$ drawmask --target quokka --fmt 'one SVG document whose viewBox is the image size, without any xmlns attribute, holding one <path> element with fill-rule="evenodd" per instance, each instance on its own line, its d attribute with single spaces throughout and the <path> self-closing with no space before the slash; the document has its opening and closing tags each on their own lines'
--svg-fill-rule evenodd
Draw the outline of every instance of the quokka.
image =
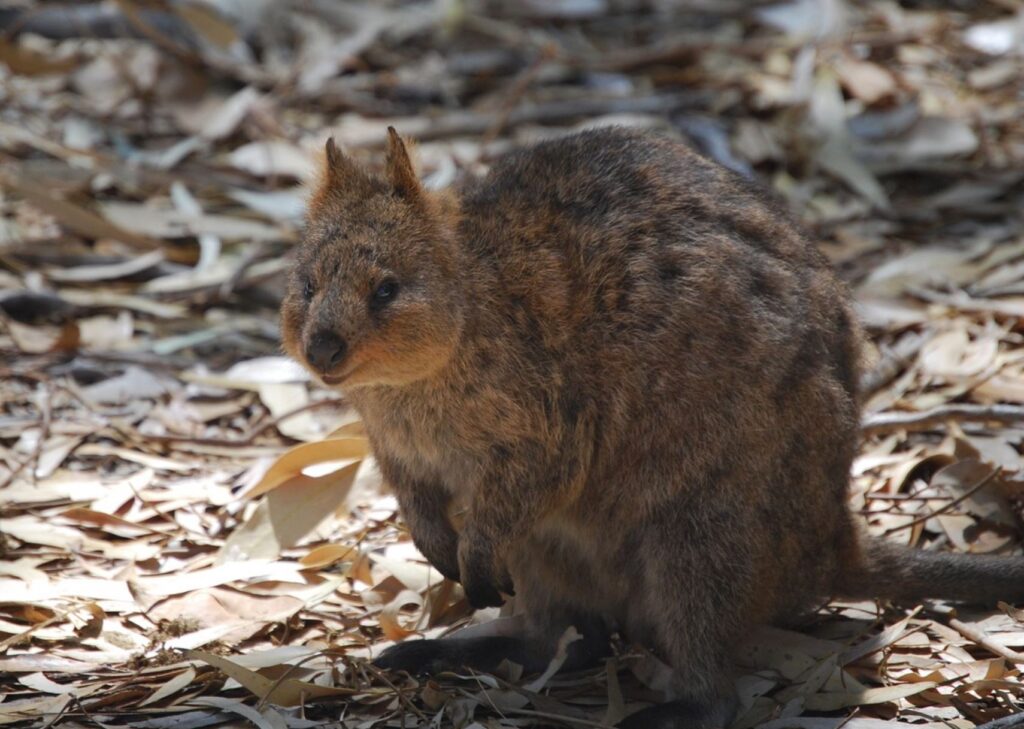
<svg viewBox="0 0 1024 729">
<path fill-rule="evenodd" d="M 729 652 L 751 624 L 775 622 L 830 596 L 957 599 L 983 603 L 1024 600 L 1024 559 L 930 553 L 865 538 L 845 502 L 858 430 L 857 380 L 862 338 L 845 289 L 816 248 L 776 203 L 730 172 L 672 141 L 649 133 L 608 128 L 544 142 L 501 158 L 484 178 L 441 193 L 422 188 L 401 138 L 391 129 L 384 175 L 372 174 L 328 142 L 323 179 L 313 196 L 282 314 L 284 347 L 325 383 L 342 390 L 362 417 L 376 457 L 419 549 L 446 577 L 461 582 L 472 606 L 494 606 L 514 591 L 525 607 L 529 628 L 524 636 L 411 641 L 394 647 L 377 660 L 381 667 L 423 672 L 468 666 L 486 670 L 509 658 L 531 671 L 545 667 L 564 628 L 574 624 L 585 638 L 572 644 L 568 667 L 584 665 L 607 652 L 610 630 L 648 647 L 674 668 L 674 699 L 626 717 L 620 727 L 693 729 L 726 725 L 733 713 Z M 448 518 L 454 505 L 466 513 L 459 530 Z"/>
</svg>

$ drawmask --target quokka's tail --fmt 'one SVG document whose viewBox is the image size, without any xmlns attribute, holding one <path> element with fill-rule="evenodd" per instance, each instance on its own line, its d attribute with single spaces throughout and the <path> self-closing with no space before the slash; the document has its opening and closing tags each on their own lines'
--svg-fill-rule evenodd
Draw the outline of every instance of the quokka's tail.
<svg viewBox="0 0 1024 729">
<path fill-rule="evenodd" d="M 931 552 L 868 538 L 862 542 L 857 564 L 847 566 L 839 580 L 838 595 L 854 598 L 884 597 L 907 602 L 931 598 L 939 598 L 980 605 L 995 605 L 1000 600 L 1011 604 L 1024 602 L 1024 557 L 979 555 Z"/>
</svg>

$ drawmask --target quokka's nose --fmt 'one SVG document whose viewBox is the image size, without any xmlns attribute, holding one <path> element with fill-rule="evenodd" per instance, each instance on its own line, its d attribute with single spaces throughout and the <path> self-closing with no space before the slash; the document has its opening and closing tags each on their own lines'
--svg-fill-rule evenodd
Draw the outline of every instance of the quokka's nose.
<svg viewBox="0 0 1024 729">
<path fill-rule="evenodd" d="M 328 372 L 339 364 L 345 357 L 347 346 L 345 340 L 331 331 L 322 330 L 315 333 L 306 348 L 306 357 L 311 366 L 321 372 Z"/>
</svg>

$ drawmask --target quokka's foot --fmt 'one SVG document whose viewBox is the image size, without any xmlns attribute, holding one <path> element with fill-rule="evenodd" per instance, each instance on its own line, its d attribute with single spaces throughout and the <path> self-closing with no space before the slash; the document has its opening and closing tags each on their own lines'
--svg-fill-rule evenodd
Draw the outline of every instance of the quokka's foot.
<svg viewBox="0 0 1024 729">
<path fill-rule="evenodd" d="M 522 639 L 504 636 L 487 636 L 475 638 L 425 639 L 407 641 L 388 648 L 373 662 L 377 667 L 391 671 L 405 671 L 413 675 L 426 675 L 470 669 L 483 672 L 493 672 L 505 659 L 519 664 L 530 670 L 535 670 L 536 661 Z"/>
</svg>

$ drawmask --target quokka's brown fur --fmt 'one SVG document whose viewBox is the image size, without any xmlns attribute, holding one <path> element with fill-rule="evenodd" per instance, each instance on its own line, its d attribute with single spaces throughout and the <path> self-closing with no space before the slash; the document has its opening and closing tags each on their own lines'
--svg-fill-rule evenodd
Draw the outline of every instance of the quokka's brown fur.
<svg viewBox="0 0 1024 729">
<path fill-rule="evenodd" d="M 573 646 L 570 665 L 585 663 L 605 650 L 611 629 L 656 651 L 675 671 L 675 700 L 628 717 L 622 727 L 704 727 L 725 724 L 730 714 L 729 648 L 753 624 L 783 620 L 829 596 L 945 597 L 983 602 L 1024 599 L 1024 559 L 924 554 L 861 538 L 846 505 L 848 476 L 857 438 L 860 334 L 843 287 L 819 252 L 775 203 L 726 170 L 663 137 L 621 129 L 602 129 L 539 144 L 501 159 L 484 179 L 438 194 L 421 188 L 401 139 L 391 129 L 385 176 L 370 174 L 328 142 L 324 178 L 311 201 L 307 227 L 282 313 L 285 348 L 329 384 L 340 386 L 361 415 L 384 476 L 393 488 L 416 544 L 441 573 L 461 583 L 474 606 L 497 605 L 514 590 L 530 621 L 527 636 L 407 642 L 379 659 L 384 667 L 428 671 L 465 664 L 487 669 L 507 656 L 533 670 L 544 666 L 565 627 L 574 623 L 586 638 Z M 453 504 L 466 512 L 460 531 L 449 520 Z"/>
</svg>

